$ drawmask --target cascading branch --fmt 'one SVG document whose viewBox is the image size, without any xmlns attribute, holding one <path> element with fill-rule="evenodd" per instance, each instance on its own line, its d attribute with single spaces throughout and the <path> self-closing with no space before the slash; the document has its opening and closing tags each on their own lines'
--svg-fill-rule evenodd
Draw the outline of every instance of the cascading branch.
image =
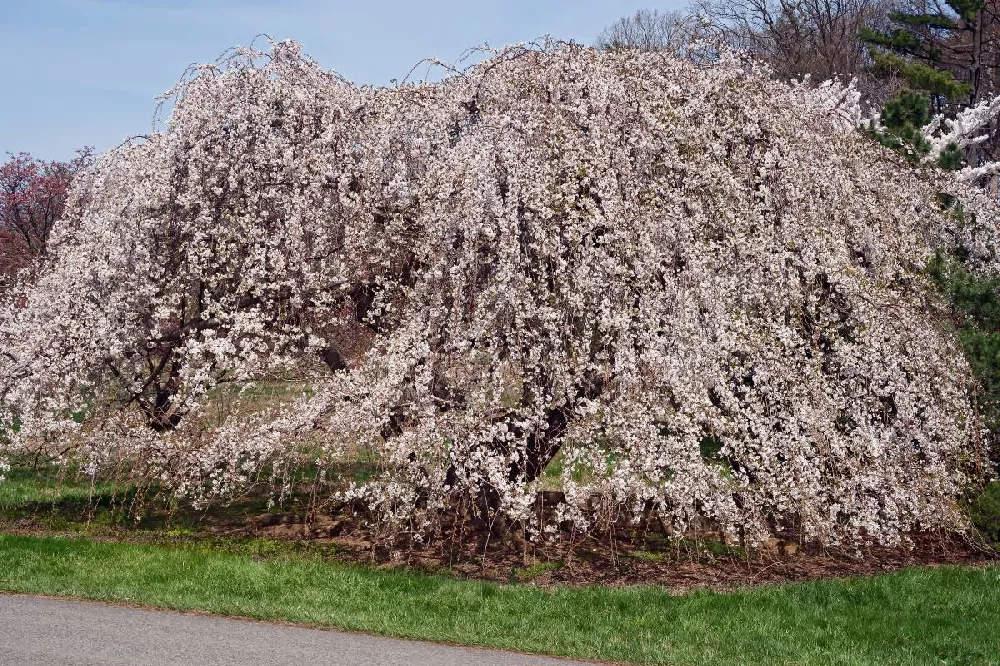
<svg viewBox="0 0 1000 666">
<path fill-rule="evenodd" d="M 242 50 L 217 65 L 198 68 L 180 84 L 165 131 L 105 155 L 77 185 L 36 281 L 10 294 L 0 316 L 0 396 L 10 428 L 9 455 L 42 447 L 93 470 L 114 467 L 195 500 L 230 495 L 264 474 L 276 481 L 305 455 L 323 470 L 362 449 L 378 462 L 378 474 L 343 494 L 364 501 L 385 528 L 426 535 L 453 509 L 537 531 L 600 529 L 613 521 L 643 520 L 676 535 L 708 525 L 751 544 L 790 524 L 827 543 L 896 542 L 909 529 L 962 526 L 955 499 L 980 475 L 985 452 L 969 369 L 923 269 L 936 249 L 962 244 L 986 272 L 996 270 L 996 211 L 985 205 L 960 219 L 939 207 L 934 191 L 960 185 L 910 168 L 854 130 L 861 118 L 850 87 L 786 85 L 731 59 L 704 68 L 663 54 L 603 53 L 576 46 L 512 47 L 443 82 L 357 88 L 301 55 L 294 43 L 278 43 L 268 55 Z M 279 371 L 306 386 L 299 397 L 218 416 L 212 401 L 218 385 L 271 378 Z M 542 519 L 536 507 L 541 475 L 557 458 L 566 499 Z"/>
</svg>

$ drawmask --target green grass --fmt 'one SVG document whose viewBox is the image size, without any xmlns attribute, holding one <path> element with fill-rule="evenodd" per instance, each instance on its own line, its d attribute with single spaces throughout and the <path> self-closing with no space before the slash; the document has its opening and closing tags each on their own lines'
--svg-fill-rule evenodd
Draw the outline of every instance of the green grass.
<svg viewBox="0 0 1000 666">
<path fill-rule="evenodd" d="M 60 595 L 313 624 L 367 632 L 619 662 L 678 664 L 1000 664 L 1000 567 L 914 569 L 874 578 L 805 583 L 722 594 L 704 591 L 677 597 L 660 588 L 541 588 L 531 585 L 500 585 L 404 572 L 328 564 L 314 558 L 292 557 L 265 560 L 249 555 L 195 547 L 171 547 L 0 535 L 0 589 L 12 592 Z"/>
<path fill-rule="evenodd" d="M 79 481 L 74 474 L 61 475 L 49 469 L 44 473 L 28 468 L 14 468 L 6 473 L 6 479 L 0 483 L 0 512 L 49 505 L 78 505 L 85 504 L 109 495 L 115 491 L 115 485 L 108 483 L 92 484 L 89 480 Z"/>
</svg>

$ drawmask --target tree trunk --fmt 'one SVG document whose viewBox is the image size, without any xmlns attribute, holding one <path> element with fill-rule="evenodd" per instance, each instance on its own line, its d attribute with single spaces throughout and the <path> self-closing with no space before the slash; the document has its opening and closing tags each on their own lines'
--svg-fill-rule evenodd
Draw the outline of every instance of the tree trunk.
<svg viewBox="0 0 1000 666">
<path fill-rule="evenodd" d="M 971 81 L 971 97 L 970 101 L 971 105 L 976 105 L 980 100 L 982 92 L 982 40 L 984 28 L 984 9 L 980 9 L 977 13 L 974 22 L 974 26 L 972 50 Z"/>
</svg>

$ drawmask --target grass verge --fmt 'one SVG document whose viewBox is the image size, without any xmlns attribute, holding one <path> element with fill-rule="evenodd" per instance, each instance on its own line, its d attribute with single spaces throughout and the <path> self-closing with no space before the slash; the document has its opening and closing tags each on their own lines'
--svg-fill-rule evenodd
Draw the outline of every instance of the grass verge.
<svg viewBox="0 0 1000 666">
<path fill-rule="evenodd" d="M 295 556 L 262 562 L 252 556 L 195 547 L 171 547 L 0 535 L 0 589 L 12 592 L 59 595 L 272 620 L 285 620 L 380 634 L 618 662 L 715 665 L 728 664 L 1000 664 L 1000 635 L 995 624 L 1000 612 L 1000 567 L 912 569 L 874 578 L 812 582 L 726 593 L 698 592 L 679 597 L 659 588 L 555 588 L 462 581 L 401 571 L 337 565 Z"/>
</svg>

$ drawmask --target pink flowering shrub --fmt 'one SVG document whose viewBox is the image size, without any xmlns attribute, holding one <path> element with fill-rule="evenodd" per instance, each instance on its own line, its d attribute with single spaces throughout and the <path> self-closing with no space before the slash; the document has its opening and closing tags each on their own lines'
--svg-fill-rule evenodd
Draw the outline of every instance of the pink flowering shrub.
<svg viewBox="0 0 1000 666">
<path fill-rule="evenodd" d="M 986 206 L 963 224 L 937 206 L 935 191 L 959 186 L 950 179 L 916 171 L 854 130 L 860 117 L 849 87 L 788 85 L 729 59 L 704 68 L 663 54 L 605 53 L 566 44 L 544 49 L 513 47 L 444 82 L 356 88 L 281 42 L 268 55 L 242 51 L 222 64 L 197 68 L 179 87 L 165 131 L 105 155 L 75 186 L 88 197 L 55 228 L 49 261 L 35 284 L 18 290 L 0 312 L 0 401 L 21 426 L 6 446 L 9 454 L 43 448 L 94 470 L 116 467 L 195 501 L 231 495 L 262 476 L 281 486 L 303 458 L 325 470 L 361 450 L 379 462 L 375 478 L 336 492 L 363 501 L 387 531 L 426 534 L 451 510 L 539 533 L 570 523 L 580 530 L 600 529 L 615 521 L 654 521 L 671 535 L 707 525 L 751 544 L 792 523 L 824 542 L 895 542 L 911 528 L 963 527 L 955 499 L 979 475 L 985 453 L 969 370 L 924 268 L 937 249 L 962 245 L 983 272 L 996 271 L 996 211 Z M 308 386 L 298 397 L 212 420 L 212 387 L 265 379 L 278 373 Z M 565 497 L 551 514 L 536 510 L 540 476 L 558 455 Z"/>
</svg>

